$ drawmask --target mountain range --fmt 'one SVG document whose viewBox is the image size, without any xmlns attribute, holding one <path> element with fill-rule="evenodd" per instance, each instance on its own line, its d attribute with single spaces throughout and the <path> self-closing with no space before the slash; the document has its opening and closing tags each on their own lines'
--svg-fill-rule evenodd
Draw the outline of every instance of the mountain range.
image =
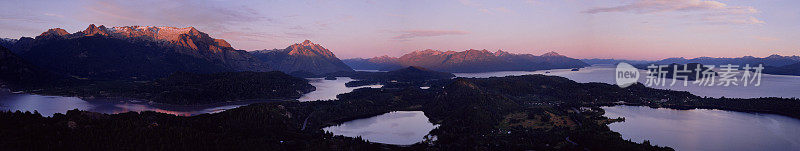
<svg viewBox="0 0 800 151">
<path fill-rule="evenodd" d="M 178 28 L 174 27 L 138 26 L 108 27 L 91 24 L 84 30 L 72 33 L 60 28 L 50 29 L 33 38 L 25 37 L 17 39 L 0 39 L 0 46 L 8 48 L 21 59 L 44 70 L 62 75 L 79 79 L 108 80 L 151 80 L 165 77 L 175 72 L 208 73 L 248 71 L 264 72 L 277 70 L 294 75 L 316 76 L 341 72 L 353 72 L 353 69 L 393 70 L 414 66 L 437 71 L 452 72 L 476 72 L 522 70 L 537 70 L 561 68 L 577 68 L 589 66 L 584 62 L 552 52 L 539 56 L 527 54 L 514 54 L 503 51 L 490 52 L 486 50 L 446 51 L 427 50 L 417 51 L 398 57 L 383 56 L 367 59 L 350 59 L 343 61 L 339 59 L 329 50 L 308 40 L 291 45 L 283 49 L 259 50 L 250 52 L 235 49 L 226 40 L 213 38 L 193 27 Z"/>
<path fill-rule="evenodd" d="M 329 50 L 308 40 L 291 45 L 283 49 L 268 49 L 249 52 L 235 49 L 226 40 L 213 38 L 193 27 L 180 28 L 172 27 L 134 26 L 113 27 L 97 26 L 92 24 L 82 31 L 71 33 L 59 28 L 50 29 L 33 38 L 25 37 L 17 39 L 0 38 L 0 46 L 5 47 L 23 62 L 39 70 L 79 79 L 104 79 L 151 80 L 165 77 L 175 72 L 207 73 L 249 71 L 261 72 L 278 70 L 296 76 L 319 76 L 333 73 L 350 72 L 354 69 L 391 71 L 411 66 L 415 66 L 436 71 L 453 72 L 527 71 L 552 69 L 579 68 L 598 63 L 619 61 L 611 59 L 588 59 L 580 60 L 564 56 L 552 51 L 539 56 L 530 54 L 515 54 L 500 50 L 493 52 L 487 50 L 441 51 L 431 49 L 416 51 L 398 57 L 382 56 L 370 58 L 357 58 L 340 60 Z M 691 59 L 679 58 L 670 58 L 647 63 L 662 64 L 677 64 L 698 63 L 708 65 L 737 64 L 764 64 L 768 69 L 764 73 L 787 74 L 796 75 L 796 64 L 800 62 L 800 56 L 785 56 L 773 55 L 768 57 L 760 58 L 749 56 L 738 58 L 719 58 L 703 57 Z"/>
<path fill-rule="evenodd" d="M 800 62 L 800 56 L 791 56 L 769 55 L 771 56 L 760 58 L 751 56 L 747 56 L 736 58 L 723 58 L 705 57 L 701 57 L 690 59 L 682 58 L 669 58 L 653 62 L 650 63 L 655 64 L 670 64 L 674 63 L 681 64 L 694 63 L 698 63 L 706 65 L 724 65 L 729 64 L 738 65 L 742 66 L 746 64 L 750 64 L 751 66 L 759 64 L 763 64 L 765 66 L 769 66 L 778 67 L 793 64 Z"/>
<path fill-rule="evenodd" d="M 648 64 L 657 64 L 661 65 L 676 64 L 686 64 L 697 63 L 705 65 L 713 65 L 717 66 L 730 64 L 737 65 L 741 68 L 748 64 L 752 67 L 758 66 L 760 63 L 764 68 L 762 72 L 767 74 L 788 75 L 800 75 L 800 56 L 792 56 L 770 55 L 771 56 L 760 58 L 751 56 L 747 56 L 736 58 L 725 58 L 703 57 L 690 59 L 682 58 L 669 58 L 652 62 L 641 63 L 635 66 L 645 66 Z"/>
<path fill-rule="evenodd" d="M 69 34 L 65 29 L 55 28 L 44 32 L 35 38 L 23 37 L 19 39 L 0 39 L 0 46 L 8 48 L 21 59 L 45 70 L 81 79 L 140 80 L 150 80 L 165 77 L 175 72 L 207 73 L 249 71 L 263 72 L 277 70 L 288 73 L 300 71 L 315 74 L 352 70 L 333 55 L 331 51 L 309 41 L 292 45 L 284 49 L 276 49 L 272 51 L 258 51 L 250 52 L 235 49 L 226 41 L 222 39 L 215 39 L 193 27 L 180 28 L 172 27 L 137 26 L 111 27 L 99 26 L 91 24 L 85 30 Z"/>
<path fill-rule="evenodd" d="M 528 54 L 515 54 L 499 50 L 495 52 L 491 52 L 487 50 L 476 50 L 472 49 L 464 51 L 440 51 L 427 49 L 429 50 L 416 51 L 406 54 L 398 58 L 394 57 L 384 56 L 366 59 L 362 58 L 346 59 L 343 61 L 355 69 L 368 70 L 381 70 L 386 71 L 393 70 L 409 66 L 417 66 L 437 71 L 452 72 L 478 72 L 501 71 L 525 71 L 570 68 L 579 68 L 588 66 L 589 65 L 577 59 L 567 57 L 554 52 L 550 52 L 539 56 Z"/>
<path fill-rule="evenodd" d="M 261 50 L 250 52 L 259 60 L 271 65 L 274 69 L 288 73 L 298 73 L 296 72 L 308 73 L 316 75 L 337 72 L 352 72 L 353 70 L 334 55 L 332 52 L 318 44 L 313 43 L 309 40 L 305 40 L 304 42 L 291 45 L 284 49 Z"/>
<path fill-rule="evenodd" d="M 151 79 L 165 76 L 177 71 L 204 73 L 231 71 L 270 71 L 270 68 L 245 51 L 235 49 L 224 40 L 211 38 L 208 34 L 203 33 L 192 27 L 183 28 L 143 26 L 129 26 L 108 28 L 92 24 L 84 30 L 71 34 L 60 28 L 51 29 L 34 38 L 21 38 L 11 45 L 11 50 L 22 58 L 31 63 L 47 70 L 75 77 L 95 79 Z"/>
</svg>

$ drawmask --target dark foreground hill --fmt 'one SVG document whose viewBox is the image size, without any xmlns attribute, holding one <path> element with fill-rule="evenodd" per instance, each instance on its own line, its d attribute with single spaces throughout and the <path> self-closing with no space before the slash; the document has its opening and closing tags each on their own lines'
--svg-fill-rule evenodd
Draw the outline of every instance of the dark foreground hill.
<svg viewBox="0 0 800 151">
<path fill-rule="evenodd" d="M 300 98 L 304 94 L 316 90 L 313 86 L 309 84 L 307 80 L 290 76 L 278 71 L 271 72 L 230 72 L 210 74 L 197 74 L 182 72 L 175 73 L 166 78 L 161 79 L 146 84 L 145 88 L 148 92 L 140 98 L 161 103 L 186 105 L 189 104 L 204 104 L 255 99 L 273 99 L 288 100 Z"/>
<path fill-rule="evenodd" d="M 209 74 L 199 74 L 183 72 L 178 72 L 166 77 L 151 81 L 134 81 L 116 80 L 110 81 L 76 80 L 26 89 L 14 89 L 37 94 L 67 96 L 90 97 L 120 97 L 133 98 L 167 104 L 182 105 L 192 105 L 249 100 L 289 100 L 296 99 L 316 89 L 306 79 L 294 77 L 278 71 L 270 72 L 225 72 Z"/>
<path fill-rule="evenodd" d="M 16 55 L 6 48 L 0 45 L 0 85 L 6 85 L 6 87 L 17 87 L 22 88 L 41 87 L 48 84 L 56 82 L 60 80 L 57 75 L 47 71 L 29 63 Z"/>
</svg>

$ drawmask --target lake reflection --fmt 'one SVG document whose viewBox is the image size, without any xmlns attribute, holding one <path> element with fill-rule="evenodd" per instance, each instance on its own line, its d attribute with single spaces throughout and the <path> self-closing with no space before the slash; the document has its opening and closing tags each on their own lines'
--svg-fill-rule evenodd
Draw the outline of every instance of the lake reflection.
<svg viewBox="0 0 800 151">
<path fill-rule="evenodd" d="M 215 113 L 253 103 L 278 101 L 280 100 L 260 100 L 242 101 L 219 103 L 204 105 L 183 106 L 177 105 L 155 104 L 147 103 L 147 101 L 119 98 L 82 99 L 75 97 L 48 96 L 25 94 L 14 94 L 7 91 L 9 90 L 0 90 L 0 110 L 21 111 L 36 111 L 45 116 L 51 116 L 56 113 L 65 113 L 69 110 L 76 109 L 87 111 L 111 114 L 130 112 L 153 111 L 183 116 L 188 116 L 209 113 Z M 344 84 L 354 79 L 344 77 L 340 77 L 335 80 L 325 80 L 321 78 L 317 78 L 309 79 L 311 84 L 316 87 L 315 91 L 303 95 L 299 100 L 302 101 L 310 101 L 336 99 L 336 95 L 353 91 L 354 89 L 366 87 L 379 88 L 383 85 L 372 85 L 348 88 Z"/>
<path fill-rule="evenodd" d="M 334 133 L 336 135 L 341 135 L 351 137 L 355 137 L 360 136 L 364 139 L 373 142 L 400 145 L 410 145 L 424 140 L 424 136 L 428 134 L 436 126 L 429 122 L 427 118 L 422 111 L 396 111 L 368 118 L 349 121 L 337 126 L 326 127 L 323 130 Z"/>
<path fill-rule="evenodd" d="M 0 110 L 9 111 L 37 111 L 44 116 L 51 116 L 56 113 L 66 113 L 66 111 L 76 109 L 87 111 L 111 114 L 130 112 L 153 111 L 170 114 L 184 116 L 188 116 L 209 113 L 215 113 L 253 103 L 275 101 L 273 100 L 260 100 L 232 102 L 204 105 L 185 106 L 156 104 L 150 104 L 143 101 L 129 99 L 117 98 L 83 99 L 75 97 L 48 96 L 25 94 L 13 94 L 6 92 L 0 92 Z"/>
<path fill-rule="evenodd" d="M 769 114 L 755 114 L 739 112 L 700 109 L 692 110 L 655 109 L 642 106 L 615 106 L 613 107 L 602 107 L 606 112 L 605 116 L 610 118 L 625 117 L 626 121 L 608 124 L 612 131 L 621 133 L 622 137 L 640 143 L 644 140 L 650 140 L 653 145 L 668 146 L 678 150 L 751 150 L 755 151 L 762 150 L 800 150 L 800 120 L 784 116 Z"/>
<path fill-rule="evenodd" d="M 351 92 L 356 89 L 366 87 L 375 88 L 379 88 L 383 85 L 371 85 L 355 87 L 346 87 L 345 84 L 346 83 L 354 80 L 348 77 L 337 77 L 337 80 L 326 80 L 322 78 L 308 78 L 310 84 L 316 87 L 316 90 L 309 93 L 305 94 L 297 100 L 304 102 L 308 101 L 327 100 L 335 100 L 337 95 L 340 94 L 347 93 Z"/>
<path fill-rule="evenodd" d="M 36 95 L 12 94 L 0 94 L 0 109 L 5 110 L 15 111 L 19 110 L 24 112 L 25 111 L 29 111 L 33 112 L 34 110 L 45 116 L 51 116 L 56 113 L 65 113 L 65 111 L 74 109 L 85 110 L 90 109 L 95 107 L 95 106 L 79 98 L 75 97 L 44 96 Z"/>
</svg>

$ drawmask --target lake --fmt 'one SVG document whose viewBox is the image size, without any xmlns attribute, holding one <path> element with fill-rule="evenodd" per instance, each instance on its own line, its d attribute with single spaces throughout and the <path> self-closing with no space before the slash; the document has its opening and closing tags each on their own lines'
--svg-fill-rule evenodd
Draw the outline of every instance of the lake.
<svg viewBox="0 0 800 151">
<path fill-rule="evenodd" d="M 623 138 L 639 142 L 649 140 L 654 144 L 673 147 L 679 150 L 789 150 L 799 148 L 800 132 L 800 121 L 784 116 L 769 114 L 756 114 L 715 110 L 687 110 L 653 109 L 646 107 L 624 106 L 605 107 L 607 117 L 627 117 L 625 122 L 610 124 L 611 129 L 622 134 Z M 271 100 L 234 102 L 195 106 L 178 106 L 158 104 L 151 104 L 146 101 L 118 98 L 83 99 L 74 97 L 48 96 L 25 94 L 15 94 L 5 91 L 0 91 L 0 110 L 39 111 L 42 115 L 51 116 L 56 113 L 64 113 L 68 110 L 75 109 L 111 114 L 133 111 L 152 111 L 187 116 L 208 113 L 215 113 L 253 103 L 266 102 Z M 345 122 L 341 125 L 324 128 L 324 130 L 339 135 L 353 137 L 360 136 L 369 141 L 389 144 L 408 145 L 422 141 L 425 135 L 436 126 L 430 123 L 421 111 L 396 111 L 373 117 Z M 757 97 L 800 97 L 800 76 L 788 76 L 763 74 L 761 87 L 743 87 L 739 86 L 727 87 L 715 86 L 711 87 L 689 86 L 655 87 L 689 92 L 699 96 L 752 98 Z M 596 65 L 576 71 L 564 69 L 537 71 L 511 71 L 476 73 L 453 73 L 460 77 L 499 77 L 511 75 L 541 74 L 565 77 L 581 83 L 598 82 L 614 84 L 614 65 Z M 354 80 L 347 77 L 339 77 L 335 80 L 326 80 L 322 78 L 309 78 L 310 83 L 318 89 L 306 94 L 297 100 L 304 101 L 329 100 L 336 99 L 336 95 L 351 92 L 355 89 L 365 87 L 380 88 L 382 85 L 373 85 L 347 88 L 344 84 Z M 640 77 L 640 82 L 644 83 L 644 79 Z"/>
<path fill-rule="evenodd" d="M 422 111 L 395 111 L 368 118 L 354 120 L 346 122 L 340 125 L 323 128 L 323 130 L 333 133 L 333 134 L 351 137 L 356 137 L 360 136 L 364 139 L 373 142 L 398 145 L 409 145 L 423 141 L 426 135 L 437 126 L 430 123 Z"/>
<path fill-rule="evenodd" d="M 800 76 L 773 75 L 767 74 L 762 74 L 761 85 L 757 87 L 753 86 L 743 87 L 745 86 L 701 86 L 693 84 L 689 80 L 689 85 L 683 86 L 682 84 L 684 80 L 678 80 L 674 86 L 669 86 L 672 80 L 667 78 L 665 86 L 652 86 L 650 87 L 661 89 L 667 89 L 681 91 L 686 91 L 699 96 L 713 97 L 717 98 L 721 97 L 732 98 L 747 98 L 770 97 L 780 97 L 789 98 L 793 97 L 800 98 Z M 612 65 L 593 65 L 593 66 L 582 68 L 578 71 L 570 71 L 570 69 L 560 69 L 536 71 L 506 71 L 496 72 L 474 73 L 453 73 L 458 77 L 475 77 L 479 78 L 494 77 L 499 77 L 515 75 L 540 74 L 558 76 L 567 78 L 580 83 L 596 82 L 612 84 L 616 83 L 614 74 L 616 66 Z M 639 83 L 645 83 L 646 70 L 640 70 L 641 75 L 639 79 Z"/>
<path fill-rule="evenodd" d="M 56 113 L 65 113 L 69 110 L 76 109 L 109 114 L 122 113 L 132 111 L 138 112 L 145 111 L 153 111 L 177 115 L 186 116 L 196 115 L 206 113 L 214 113 L 254 103 L 275 101 L 279 100 L 260 100 L 229 102 L 204 105 L 181 106 L 177 105 L 170 105 L 151 103 L 141 100 L 121 98 L 107 98 L 85 99 L 74 97 L 52 96 L 47 96 L 27 94 L 14 94 L 5 90 L 0 93 L 0 110 L 21 111 L 37 111 L 46 116 L 51 116 Z M 336 95 L 351 92 L 355 89 L 364 87 L 379 88 L 383 85 L 372 85 L 356 87 L 346 87 L 345 83 L 355 80 L 347 77 L 339 77 L 335 80 L 325 80 L 322 78 L 312 78 L 308 79 L 310 84 L 316 87 L 315 91 L 305 94 L 297 100 L 302 101 L 331 100 L 336 99 Z"/>
<path fill-rule="evenodd" d="M 305 94 L 297 100 L 304 102 L 308 101 L 327 100 L 335 100 L 337 95 L 340 94 L 352 92 L 354 90 L 360 88 L 368 87 L 373 88 L 379 88 L 383 85 L 371 85 L 355 87 L 346 87 L 345 83 L 356 80 L 346 77 L 337 77 L 337 80 L 326 80 L 323 78 L 307 78 L 310 84 L 316 87 L 316 90 L 309 93 Z"/>
<path fill-rule="evenodd" d="M 608 125 L 612 131 L 621 133 L 623 138 L 640 143 L 646 140 L 650 140 L 651 144 L 671 147 L 677 150 L 695 150 L 718 151 L 739 150 L 745 151 L 776 150 L 800 150 L 800 120 L 784 116 L 771 114 L 758 114 L 718 110 L 697 109 L 691 110 L 678 110 L 661 108 L 657 109 L 641 106 L 614 106 L 612 107 L 601 107 L 607 112 L 603 115 L 610 118 L 625 117 L 625 121 L 614 123 Z"/>
<path fill-rule="evenodd" d="M 48 96 L 25 94 L 13 94 L 3 90 L 0 94 L 0 110 L 21 111 L 36 111 L 45 116 L 51 116 L 56 113 L 64 113 L 68 110 L 76 109 L 95 112 L 112 114 L 133 111 L 137 112 L 146 111 L 153 111 L 177 115 L 186 116 L 196 115 L 206 113 L 215 113 L 253 103 L 275 101 L 273 100 L 261 100 L 234 102 L 221 103 L 205 105 L 183 106 L 176 105 L 154 104 L 148 103 L 144 101 L 132 99 L 118 98 L 107 98 L 85 99 L 74 97 Z"/>
</svg>

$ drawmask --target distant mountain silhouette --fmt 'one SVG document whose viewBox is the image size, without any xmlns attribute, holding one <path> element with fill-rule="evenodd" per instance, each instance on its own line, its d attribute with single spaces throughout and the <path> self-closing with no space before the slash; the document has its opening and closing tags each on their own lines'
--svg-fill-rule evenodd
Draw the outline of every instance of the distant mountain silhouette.
<svg viewBox="0 0 800 151">
<path fill-rule="evenodd" d="M 366 59 L 364 58 L 356 58 L 341 60 L 346 64 L 354 69 L 365 70 L 377 70 L 386 71 L 404 68 L 399 62 L 399 58 L 394 57 L 390 57 L 387 55 L 376 57 Z"/>
<path fill-rule="evenodd" d="M 674 63 L 681 64 L 694 63 L 698 63 L 706 65 L 724 65 L 729 64 L 738 65 L 742 66 L 746 64 L 750 64 L 751 66 L 759 64 L 763 64 L 765 66 L 774 66 L 776 67 L 783 66 L 800 62 L 800 56 L 788 56 L 772 55 L 767 57 L 761 58 L 750 56 L 746 56 L 738 58 L 722 58 L 704 57 L 700 57 L 691 59 L 681 58 L 669 58 L 653 62 L 651 64 L 670 64 Z"/>
<path fill-rule="evenodd" d="M 674 64 L 684 64 L 697 63 L 705 65 L 713 65 L 717 66 L 730 64 L 733 65 L 739 65 L 739 69 L 741 69 L 746 65 L 750 64 L 750 67 L 755 67 L 761 64 L 764 68 L 762 73 L 784 75 L 800 75 L 800 56 L 789 56 L 772 55 L 763 58 L 759 58 L 751 56 L 747 56 L 736 58 L 724 58 L 702 57 L 690 59 L 682 58 L 669 58 L 653 62 L 638 64 L 634 66 L 642 67 L 651 64 L 663 65 Z"/>
<path fill-rule="evenodd" d="M 340 60 L 329 50 L 318 44 L 314 44 L 310 40 L 306 40 L 301 43 L 294 44 L 284 49 L 262 50 L 251 52 L 255 57 L 266 63 L 271 65 L 273 68 L 286 73 L 294 73 L 323 74 L 343 71 L 348 72 L 354 71 Z"/>
<path fill-rule="evenodd" d="M 630 64 L 644 64 L 652 62 L 653 61 L 641 60 L 636 60 L 618 59 L 598 59 L 594 58 L 596 59 L 579 59 L 582 61 L 586 63 L 591 65 L 600 64 L 617 64 L 621 62 L 624 62 Z"/>
<path fill-rule="evenodd" d="M 708 70 L 709 68 L 702 64 L 697 63 L 693 63 L 683 64 L 672 63 L 667 65 L 663 68 L 661 68 L 661 71 L 666 71 L 662 78 L 672 79 L 672 78 L 689 81 L 694 81 L 698 79 L 705 78 L 712 78 L 710 77 L 706 77 L 702 72 L 709 72 L 713 74 L 709 76 L 718 76 L 718 73 L 712 70 Z M 649 70 L 655 73 L 653 76 L 659 76 L 657 72 L 659 71 L 658 68 L 661 64 L 634 64 L 633 66 L 639 69 L 644 70 Z M 647 67 L 651 65 L 654 65 L 652 69 Z"/>
<path fill-rule="evenodd" d="M 142 26 L 131 26 L 107 28 L 103 26 L 96 26 L 92 24 L 83 31 L 70 34 L 65 30 L 57 28 L 48 30 L 35 38 L 21 38 L 11 45 L 13 52 L 33 64 L 51 71 L 77 77 L 81 77 L 93 79 L 152 79 L 166 76 L 177 71 L 204 73 L 231 71 L 270 71 L 269 67 L 245 51 L 235 49 L 224 40 L 212 38 L 208 35 L 192 27 L 183 28 Z"/>
<path fill-rule="evenodd" d="M 398 58 L 393 58 L 385 56 L 368 59 L 348 59 L 344 61 L 356 69 L 375 70 L 382 70 L 387 71 L 409 66 L 417 66 L 427 68 L 432 70 L 448 72 L 476 72 L 503 71 L 522 70 L 526 71 L 552 69 L 577 68 L 588 66 L 589 65 L 577 59 L 567 57 L 554 52 L 550 52 L 539 56 L 528 54 L 514 54 L 499 50 L 494 53 L 486 50 L 475 50 L 473 49 L 459 52 L 455 51 L 440 51 L 427 49 L 429 50 L 416 51 L 406 54 Z"/>
<path fill-rule="evenodd" d="M 794 63 L 796 64 L 784 65 L 786 66 L 775 67 L 769 66 L 764 68 L 763 73 L 771 74 L 786 75 L 791 75 L 800 76 L 800 63 Z"/>
</svg>

